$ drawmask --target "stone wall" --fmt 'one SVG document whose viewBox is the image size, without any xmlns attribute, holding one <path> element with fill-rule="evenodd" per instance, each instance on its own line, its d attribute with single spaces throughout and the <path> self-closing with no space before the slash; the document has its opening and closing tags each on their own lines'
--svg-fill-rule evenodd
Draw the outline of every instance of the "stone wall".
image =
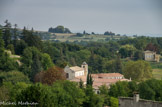
<svg viewBox="0 0 162 107">
<path fill-rule="evenodd" d="M 119 107 L 162 107 L 162 102 L 147 100 L 140 99 L 133 97 L 135 98 L 127 97 L 119 97 Z"/>
</svg>

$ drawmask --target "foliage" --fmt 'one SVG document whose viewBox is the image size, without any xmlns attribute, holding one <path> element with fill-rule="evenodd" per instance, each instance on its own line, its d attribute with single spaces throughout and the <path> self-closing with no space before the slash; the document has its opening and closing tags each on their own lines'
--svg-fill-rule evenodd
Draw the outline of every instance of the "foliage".
<svg viewBox="0 0 162 107">
<path fill-rule="evenodd" d="M 140 60 L 136 61 L 128 61 L 125 66 L 123 70 L 124 76 L 129 79 L 130 78 L 133 80 L 138 80 L 138 81 L 142 80 L 146 80 L 147 79 L 152 78 L 152 70 L 150 64 L 148 62 Z"/>
<path fill-rule="evenodd" d="M 107 31 L 103 34 L 106 35 L 115 35 L 115 33 L 113 33 L 110 31 L 111 32 Z"/>
<path fill-rule="evenodd" d="M 48 32 L 57 33 L 71 33 L 71 32 L 68 28 L 64 28 L 64 26 L 58 26 L 55 28 L 51 28 L 53 27 L 49 28 Z"/>
<path fill-rule="evenodd" d="M 159 90 L 162 90 L 162 86 L 161 88 L 162 84 L 162 80 L 158 80 L 152 79 L 150 80 L 148 80 L 144 82 L 141 82 L 139 85 L 139 90 L 140 96 L 141 98 L 151 100 L 162 101 L 162 91 Z"/>
<path fill-rule="evenodd" d="M 93 84 L 93 82 L 91 74 L 88 72 L 87 79 L 87 83 L 86 81 L 87 85 L 86 83 L 87 86 L 92 86 Z"/>
<path fill-rule="evenodd" d="M 0 88 L 0 101 L 8 101 L 9 99 L 9 90 L 6 88 L 8 87 L 2 86 Z"/>
<path fill-rule="evenodd" d="M 117 82 L 116 84 L 113 84 L 110 86 L 109 95 L 117 98 L 119 96 L 123 96 L 128 97 L 128 94 L 130 90 L 129 90 L 128 86 L 128 82 L 119 82 L 121 81 Z"/>
<path fill-rule="evenodd" d="M 5 82 L 10 82 L 14 84 L 16 84 L 18 82 L 25 82 L 29 83 L 29 78 L 21 72 L 17 71 L 12 71 L 8 72 L 0 72 L 0 79 L 2 83 Z"/>
<path fill-rule="evenodd" d="M 109 91 L 107 86 L 105 85 L 103 85 L 99 87 L 100 94 L 99 92 L 99 94 L 103 97 L 104 101 L 104 106 L 111 105 L 109 104 L 110 102 L 110 98 L 108 94 L 108 90 Z"/>
<path fill-rule="evenodd" d="M 110 103 L 111 107 L 118 107 L 118 103 L 119 103 L 117 98 L 111 97 L 110 98 Z"/>
<path fill-rule="evenodd" d="M 127 45 L 129 44 L 122 46 L 119 51 L 120 55 L 121 53 L 122 58 L 130 57 L 134 56 L 134 54 L 136 50 L 136 48 L 132 45 Z"/>
<path fill-rule="evenodd" d="M 157 46 L 152 44 L 153 43 L 149 43 L 146 47 L 145 50 L 150 50 L 151 51 L 158 52 L 158 50 Z"/>
<path fill-rule="evenodd" d="M 35 34 L 31 31 L 26 30 L 26 28 L 24 28 L 22 33 L 23 37 L 22 39 L 24 40 L 27 45 L 31 47 L 35 47 L 40 50 L 42 49 L 42 42 L 40 37 L 36 35 L 33 35 Z"/>
<path fill-rule="evenodd" d="M 33 47 L 29 47 L 25 49 L 23 53 L 21 61 L 23 64 L 21 67 L 22 72 L 27 75 L 30 76 L 30 79 L 33 79 L 33 76 L 38 72 L 40 72 L 40 69 L 42 69 L 41 64 L 40 66 L 41 54 L 40 52 L 37 48 Z M 34 70 L 35 68 L 36 70 L 35 72 Z M 37 69 L 38 67 L 38 70 Z M 32 71 L 33 70 L 33 73 Z"/>
<path fill-rule="evenodd" d="M 84 107 L 102 107 L 104 103 L 104 98 L 102 96 L 98 95 L 95 94 L 93 90 L 92 86 L 88 85 L 85 90 L 86 98 L 84 99 L 86 99 L 84 103 L 83 104 Z"/>
<path fill-rule="evenodd" d="M 41 63 L 43 67 L 44 70 L 46 70 L 51 67 L 55 65 L 53 63 L 51 59 L 51 58 L 47 53 L 43 53 L 42 56 Z"/>
<path fill-rule="evenodd" d="M 7 52 L 2 51 L 2 53 L 0 53 L 0 70 L 5 71 L 9 72 L 7 71 L 17 70 L 19 68 L 18 65 L 18 64 L 14 59 L 10 58 L 8 54 L 7 53 Z"/>
<path fill-rule="evenodd" d="M 3 38 L 5 43 L 5 47 L 7 47 L 11 42 L 11 30 L 10 32 L 11 27 L 11 23 L 8 22 L 8 20 L 5 21 L 4 31 Z"/>
<path fill-rule="evenodd" d="M 35 76 L 35 81 L 38 82 L 43 82 L 41 83 L 51 85 L 58 80 L 65 80 L 66 78 L 65 79 L 65 74 L 64 70 L 58 67 L 55 66 L 50 68 L 46 71 L 43 71 L 39 73 Z"/>
<path fill-rule="evenodd" d="M 64 106 L 73 107 L 78 107 L 82 106 L 83 103 L 85 99 L 85 94 L 82 89 L 78 88 L 78 85 L 76 83 L 68 81 L 59 81 L 55 82 L 52 86 L 52 92 L 54 95 L 54 106 L 57 107 L 66 107 Z"/>
<path fill-rule="evenodd" d="M 51 92 L 48 88 L 48 86 L 45 86 L 41 84 L 34 84 L 36 85 L 32 85 L 28 87 L 24 90 L 21 91 L 21 93 L 17 95 L 16 99 L 17 103 L 19 101 L 26 102 L 26 101 L 30 102 L 34 102 L 39 104 L 35 106 L 40 107 L 52 107 L 53 105 L 53 99 L 51 98 L 52 96 Z"/>
</svg>

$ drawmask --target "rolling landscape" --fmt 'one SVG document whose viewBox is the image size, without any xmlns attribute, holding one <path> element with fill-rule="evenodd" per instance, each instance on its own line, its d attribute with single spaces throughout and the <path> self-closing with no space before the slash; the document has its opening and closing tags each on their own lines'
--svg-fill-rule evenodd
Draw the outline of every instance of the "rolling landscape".
<svg viewBox="0 0 162 107">
<path fill-rule="evenodd" d="M 113 0 L 103 0 L 99 1 L 95 0 L 93 2 L 90 0 L 77 1 L 71 0 L 67 1 L 59 0 L 50 1 L 38 0 L 33 1 L 31 0 L 26 1 L 12 0 L 2 0 L 0 3 L 0 107 L 84 107 L 162 107 L 162 53 L 161 10 L 162 1 L 144 0 L 143 1 L 137 0 L 123 0 L 119 1 Z"/>
</svg>

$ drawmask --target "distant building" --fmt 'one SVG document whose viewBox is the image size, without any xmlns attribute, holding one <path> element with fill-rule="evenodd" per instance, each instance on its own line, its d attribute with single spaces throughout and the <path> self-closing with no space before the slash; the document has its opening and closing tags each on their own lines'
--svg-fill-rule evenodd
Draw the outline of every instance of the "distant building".
<svg viewBox="0 0 162 107">
<path fill-rule="evenodd" d="M 146 50 L 148 51 L 144 51 L 144 60 L 148 61 L 152 61 L 159 62 L 160 60 L 160 55 L 158 54 L 155 53 L 157 52 Z"/>
<path fill-rule="evenodd" d="M 67 66 L 64 68 L 64 73 L 65 71 L 66 75 L 67 80 L 79 82 L 81 78 L 81 80 L 85 83 L 83 84 L 86 84 L 86 80 L 88 72 L 88 64 L 86 62 L 82 62 L 84 63 L 80 66 L 82 67 L 76 66 L 71 67 Z"/>
<path fill-rule="evenodd" d="M 148 100 L 140 99 L 139 94 L 135 94 L 134 97 L 119 97 L 119 107 L 162 107 L 162 102 Z"/>
<path fill-rule="evenodd" d="M 93 81 L 93 87 L 96 93 L 99 93 L 99 87 L 103 85 L 106 85 L 108 87 L 112 84 L 116 83 L 118 81 L 130 81 L 132 80 L 125 79 L 123 75 L 119 73 L 101 73 L 97 74 L 91 74 Z M 82 62 L 84 63 L 80 66 L 82 67 L 76 66 L 71 67 L 67 66 L 64 69 L 65 74 L 66 72 L 66 76 L 67 80 L 68 80 L 72 81 L 77 82 L 79 83 L 81 79 L 85 85 L 86 84 L 88 71 L 88 64 L 86 62 Z"/>
<path fill-rule="evenodd" d="M 91 74 L 91 75 L 93 79 L 93 87 L 96 93 L 101 93 L 99 91 L 99 87 L 103 85 L 105 85 L 109 88 L 111 84 L 114 84 L 119 81 L 132 81 L 128 79 L 125 79 L 123 75 L 119 73 L 100 73 L 98 74 Z"/>
</svg>

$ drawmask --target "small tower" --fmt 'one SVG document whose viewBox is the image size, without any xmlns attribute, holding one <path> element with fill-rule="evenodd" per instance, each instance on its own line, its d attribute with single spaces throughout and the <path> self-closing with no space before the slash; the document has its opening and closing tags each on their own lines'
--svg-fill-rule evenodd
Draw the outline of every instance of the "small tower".
<svg viewBox="0 0 162 107">
<path fill-rule="evenodd" d="M 87 76 L 88 72 L 88 64 L 85 62 L 83 62 L 81 66 L 83 69 L 84 67 L 84 75 Z"/>
</svg>

